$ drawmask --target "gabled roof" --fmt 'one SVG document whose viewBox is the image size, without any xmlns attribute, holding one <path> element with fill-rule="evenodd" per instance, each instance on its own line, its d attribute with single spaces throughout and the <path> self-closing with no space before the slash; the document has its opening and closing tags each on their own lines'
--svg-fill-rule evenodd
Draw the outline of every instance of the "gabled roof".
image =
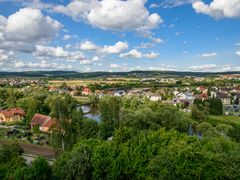
<svg viewBox="0 0 240 180">
<path fill-rule="evenodd" d="M 54 121 L 50 118 L 52 117 L 40 114 L 35 114 L 33 118 L 32 119 L 30 124 L 33 126 L 38 125 L 42 127 L 51 127 L 54 123 Z"/>
<path fill-rule="evenodd" d="M 202 98 L 207 98 L 209 96 L 205 93 L 202 93 L 198 96 Z"/>
<path fill-rule="evenodd" d="M 0 111 L 0 113 L 4 115 L 6 117 L 10 117 L 16 115 L 25 116 L 25 114 L 24 110 L 23 110 L 20 108 L 11 108 L 13 109 L 9 109 Z"/>
<path fill-rule="evenodd" d="M 83 92 L 92 93 L 91 89 L 90 89 L 86 87 L 83 89 Z"/>
</svg>

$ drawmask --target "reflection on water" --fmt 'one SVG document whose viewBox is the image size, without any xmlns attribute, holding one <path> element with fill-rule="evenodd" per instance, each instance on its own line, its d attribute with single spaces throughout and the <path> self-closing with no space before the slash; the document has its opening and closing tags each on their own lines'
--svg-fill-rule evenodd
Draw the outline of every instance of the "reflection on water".
<svg viewBox="0 0 240 180">
<path fill-rule="evenodd" d="M 90 119 L 92 119 L 99 123 L 100 121 L 100 115 L 98 114 L 99 115 L 95 115 L 91 113 L 89 114 L 84 115 L 84 117 L 86 117 Z"/>
<path fill-rule="evenodd" d="M 100 118 L 99 109 L 97 108 L 91 108 L 90 105 L 83 105 L 81 106 L 80 106 L 84 114 L 85 114 L 84 117 L 88 117 L 87 118 L 95 120 L 96 122 L 100 122 Z"/>
</svg>

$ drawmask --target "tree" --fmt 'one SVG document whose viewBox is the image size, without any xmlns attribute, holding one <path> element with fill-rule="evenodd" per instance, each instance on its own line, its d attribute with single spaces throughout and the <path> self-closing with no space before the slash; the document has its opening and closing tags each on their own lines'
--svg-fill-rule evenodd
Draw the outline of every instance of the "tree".
<svg viewBox="0 0 240 180">
<path fill-rule="evenodd" d="M 17 101 L 17 106 L 23 109 L 26 113 L 26 125 L 30 126 L 29 125 L 31 120 L 35 113 L 40 113 L 40 107 L 42 106 L 42 102 L 38 100 L 33 97 L 25 97 L 27 98 L 22 98 Z"/>
<path fill-rule="evenodd" d="M 97 108 L 99 104 L 99 100 L 98 96 L 92 95 L 89 97 L 90 103 L 90 105 L 92 109 L 95 108 Z"/>
<path fill-rule="evenodd" d="M 98 137 L 99 129 L 98 123 L 95 121 L 91 119 L 85 118 L 80 121 L 80 125 L 78 129 L 79 132 L 78 133 L 79 139 L 88 139 L 92 138 L 93 139 Z"/>
<path fill-rule="evenodd" d="M 196 127 L 197 132 L 201 132 L 203 135 L 205 137 L 209 138 L 216 137 L 220 135 L 218 131 L 210 124 L 206 122 L 201 122 L 203 123 L 198 124 Z"/>
<path fill-rule="evenodd" d="M 226 124 L 219 124 L 216 126 L 216 130 L 220 132 L 222 135 L 226 136 L 230 136 L 231 132 L 235 129 L 230 125 Z"/>
<path fill-rule="evenodd" d="M 92 165 L 91 159 L 93 152 L 92 152 L 95 148 L 98 145 L 102 143 L 101 141 L 97 140 L 89 140 L 87 141 L 81 141 L 77 144 L 75 146 L 73 150 L 69 152 L 66 152 L 63 154 L 54 162 L 53 167 L 53 174 L 55 179 L 66 180 L 74 180 L 81 179 L 85 180 L 92 179 L 93 168 Z"/>
<path fill-rule="evenodd" d="M 12 144 L 10 145 L 4 145 L 0 147 L 0 179 L 12 179 L 12 177 L 14 173 L 15 170 L 20 167 L 25 167 L 26 165 L 25 161 L 22 157 L 21 155 L 23 151 L 19 145 L 17 144 Z"/>
<path fill-rule="evenodd" d="M 7 106 L 6 100 L 8 95 L 7 96 L 7 92 L 6 89 L 0 89 L 0 109 L 4 109 L 8 107 Z"/>
<path fill-rule="evenodd" d="M 12 87 L 10 90 L 9 88 L 7 92 L 8 96 L 6 100 L 7 106 L 8 108 L 12 108 L 16 107 L 16 96 L 14 95 L 14 91 Z"/>
<path fill-rule="evenodd" d="M 193 102 L 193 105 L 197 106 L 197 108 L 199 108 L 204 105 L 204 103 L 201 99 L 197 98 L 195 98 Z"/>
<path fill-rule="evenodd" d="M 18 167 L 15 171 L 13 175 L 13 179 L 22 180 L 31 180 L 33 179 L 32 175 L 32 171 L 31 168 L 30 168 L 26 166 L 22 167 Z"/>
<path fill-rule="evenodd" d="M 122 103 L 121 99 L 118 97 L 114 97 L 106 96 L 100 100 L 100 114 L 101 118 L 100 127 L 100 134 L 103 139 L 105 139 L 111 136 L 115 128 L 118 128 L 120 124 L 121 102 Z"/>
<path fill-rule="evenodd" d="M 193 119 L 198 121 L 201 122 L 206 121 L 208 118 L 208 113 L 209 115 L 208 110 L 206 107 L 202 106 L 193 105 L 192 110 L 191 108 L 192 117 Z"/>
<path fill-rule="evenodd" d="M 239 105 L 239 98 L 237 96 L 234 100 L 234 104 L 237 105 Z"/>
<path fill-rule="evenodd" d="M 36 158 L 33 162 L 31 166 L 31 171 L 32 179 L 41 180 L 46 180 L 51 179 L 51 175 L 52 173 L 51 168 L 48 163 L 44 158 L 40 157 L 37 157 L 39 158 Z"/>
<path fill-rule="evenodd" d="M 56 127 L 53 132 L 52 136 L 54 144 L 58 147 L 62 146 L 61 147 L 62 151 L 68 150 L 72 148 L 75 142 L 74 138 L 73 137 L 77 136 L 76 134 L 76 130 L 74 130 L 75 123 L 71 122 L 76 122 L 75 118 L 81 120 L 82 118 L 82 112 L 77 113 L 76 108 L 77 103 L 76 100 L 66 93 L 64 96 L 59 95 L 55 96 L 53 96 L 47 99 L 46 102 L 48 104 L 51 111 L 50 116 L 58 121 Z"/>
<path fill-rule="evenodd" d="M 212 99 L 209 99 L 206 101 L 209 105 L 209 113 L 213 115 L 222 115 L 223 113 L 223 105 L 221 99 L 217 98 L 210 98 Z"/>
</svg>

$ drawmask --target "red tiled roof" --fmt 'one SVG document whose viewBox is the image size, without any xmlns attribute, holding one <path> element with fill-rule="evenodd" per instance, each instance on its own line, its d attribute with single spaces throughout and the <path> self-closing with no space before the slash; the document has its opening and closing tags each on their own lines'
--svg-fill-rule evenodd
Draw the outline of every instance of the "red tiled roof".
<svg viewBox="0 0 240 180">
<path fill-rule="evenodd" d="M 20 108 L 11 108 L 13 109 L 9 109 L 0 111 L 0 113 L 1 113 L 6 117 L 10 117 L 16 115 L 25 116 L 25 114 L 24 110 L 23 110 Z"/>
<path fill-rule="evenodd" d="M 201 98 L 207 98 L 209 96 L 207 94 L 203 93 L 199 95 Z"/>
<path fill-rule="evenodd" d="M 45 124 L 44 123 L 44 127 L 49 127 L 49 128 L 57 123 L 55 122 L 57 121 L 55 121 L 51 119 Z"/>
<path fill-rule="evenodd" d="M 92 91 L 88 88 L 85 87 L 83 90 L 83 92 L 91 93 Z"/>
<path fill-rule="evenodd" d="M 48 116 L 40 114 L 35 114 L 33 118 L 32 119 L 30 124 L 33 126 L 38 125 L 42 127 L 49 127 L 53 125 L 53 121 L 50 116 Z"/>
<path fill-rule="evenodd" d="M 47 89 L 49 89 L 49 91 L 54 91 L 58 90 L 58 88 L 53 86 L 51 86 Z"/>
</svg>

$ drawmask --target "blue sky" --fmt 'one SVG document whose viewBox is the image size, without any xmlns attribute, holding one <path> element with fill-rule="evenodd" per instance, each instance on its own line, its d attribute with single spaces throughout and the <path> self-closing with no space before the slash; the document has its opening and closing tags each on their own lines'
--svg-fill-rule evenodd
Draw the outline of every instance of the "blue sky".
<svg viewBox="0 0 240 180">
<path fill-rule="evenodd" d="M 240 0 L 210 0 L 206 1 L 194 0 L 115 0 L 74 0 L 70 1 L 64 0 L 55 1 L 51 0 L 0 0 L 0 71 L 9 71 L 46 70 L 73 70 L 81 72 L 98 71 L 120 71 L 143 70 L 165 70 L 188 71 L 240 71 Z"/>
</svg>

